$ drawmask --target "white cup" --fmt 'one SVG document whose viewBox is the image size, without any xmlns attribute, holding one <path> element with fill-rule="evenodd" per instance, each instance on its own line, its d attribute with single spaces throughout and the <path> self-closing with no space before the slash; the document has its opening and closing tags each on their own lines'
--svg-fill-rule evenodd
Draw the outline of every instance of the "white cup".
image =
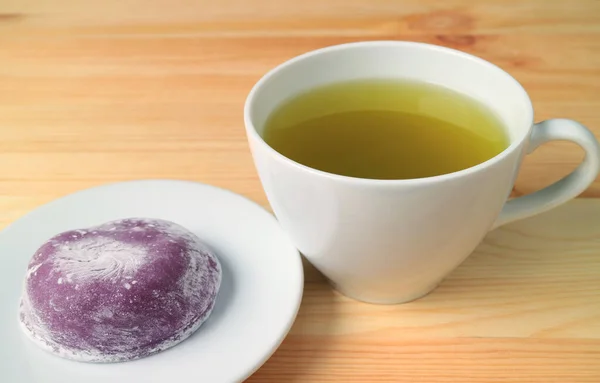
<svg viewBox="0 0 600 383">
<path fill-rule="evenodd" d="M 488 231 L 500 225 L 546 211 L 575 197 L 589 186 L 597 176 L 600 162 L 598 142 L 590 131 L 575 121 L 556 119 L 534 124 L 532 105 L 527 93 L 513 77 L 489 62 L 455 50 L 427 44 L 408 42 L 381 41 L 345 44 L 316 50 L 291 59 L 267 73 L 253 88 L 246 101 L 244 114 L 247 136 L 259 176 L 274 213 L 297 247 L 313 265 L 325 275 L 336 289 L 352 298 L 372 303 L 393 304 L 417 299 L 431 291 L 476 248 Z M 461 171 L 428 178 L 401 180 L 382 180 L 353 178 L 312 169 L 283 156 L 268 145 L 261 136 L 267 118 L 282 102 L 299 93 L 324 84 L 364 78 L 403 78 L 439 84 L 480 100 L 502 119 L 510 137 L 510 146 L 492 159 Z M 546 142 L 554 140 L 572 141 L 585 149 L 585 158 L 576 170 L 559 181 L 537 192 L 507 201 L 524 155 Z"/>
</svg>

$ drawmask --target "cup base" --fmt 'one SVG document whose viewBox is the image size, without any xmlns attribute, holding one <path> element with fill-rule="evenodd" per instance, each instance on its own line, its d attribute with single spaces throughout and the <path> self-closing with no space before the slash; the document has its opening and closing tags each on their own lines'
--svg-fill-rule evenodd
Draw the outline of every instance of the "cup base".
<svg viewBox="0 0 600 383">
<path fill-rule="evenodd" d="M 440 285 L 441 281 L 429 286 L 425 289 L 420 290 L 416 293 L 408 294 L 402 297 L 388 298 L 379 298 L 365 294 L 347 291 L 328 279 L 327 280 L 332 288 L 347 297 L 359 301 L 370 304 L 389 305 L 402 304 L 417 300 L 427 295 L 437 288 Z"/>
</svg>

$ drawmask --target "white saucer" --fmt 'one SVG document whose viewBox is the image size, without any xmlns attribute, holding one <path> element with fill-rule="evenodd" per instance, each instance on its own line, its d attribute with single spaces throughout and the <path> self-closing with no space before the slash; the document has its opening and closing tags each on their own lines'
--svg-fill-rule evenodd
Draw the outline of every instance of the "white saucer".
<svg viewBox="0 0 600 383">
<path fill-rule="evenodd" d="M 112 383 L 195 382 L 226 383 L 242 381 L 262 365 L 278 347 L 293 323 L 301 301 L 303 285 L 303 274 L 300 256 L 272 215 L 243 197 L 221 189 L 193 182 L 152 180 L 120 183 L 93 188 L 64 197 L 39 208 L 19 220 L 0 233 L 0 380 L 4 383 Z M 215 250 L 223 266 L 223 282 L 213 313 L 193 336 L 173 348 L 149 357 L 129 362 L 109 364 L 92 364 L 66 360 L 39 349 L 20 330 L 17 317 L 18 301 L 27 264 L 31 256 L 44 241 L 62 231 L 90 226 L 125 217 L 146 217 L 167 219 L 180 224 L 195 233 Z"/>
</svg>

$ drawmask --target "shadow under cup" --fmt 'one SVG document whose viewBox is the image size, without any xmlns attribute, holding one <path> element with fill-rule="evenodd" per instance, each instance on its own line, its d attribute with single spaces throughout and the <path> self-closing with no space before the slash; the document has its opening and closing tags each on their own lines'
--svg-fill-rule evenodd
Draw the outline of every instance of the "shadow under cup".
<svg viewBox="0 0 600 383">
<path fill-rule="evenodd" d="M 533 112 L 529 97 L 520 84 L 503 70 L 481 59 L 455 50 L 426 44 L 406 42 L 367 42 L 339 45 L 307 53 L 282 64 L 265 75 L 250 92 L 245 107 L 245 122 L 249 142 L 257 170 L 271 206 L 281 225 L 287 231 L 297 248 L 344 294 L 356 299 L 376 303 L 400 303 L 415 299 L 426 294 L 471 253 L 494 223 L 512 188 L 532 127 Z M 281 155 L 267 144 L 261 137 L 267 118 L 281 104 L 298 94 L 323 85 L 353 80 L 394 78 L 428 82 L 446 87 L 479 100 L 499 117 L 507 131 L 510 143 L 507 149 L 491 159 L 471 168 L 435 177 L 403 180 L 382 180 L 353 178 L 324 172 L 307 167 Z"/>
</svg>

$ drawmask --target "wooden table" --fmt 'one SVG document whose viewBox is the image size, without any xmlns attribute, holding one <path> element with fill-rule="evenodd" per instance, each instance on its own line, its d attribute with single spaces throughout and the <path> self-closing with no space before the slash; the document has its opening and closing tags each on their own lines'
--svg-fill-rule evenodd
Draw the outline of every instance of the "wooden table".
<svg viewBox="0 0 600 383">
<path fill-rule="evenodd" d="M 107 182 L 147 178 L 191 179 L 230 189 L 267 206 L 243 135 L 242 106 L 248 90 L 268 69 L 302 52 L 333 44 L 359 40 L 390 39 L 423 41 L 454 47 L 480 56 L 508 70 L 529 90 L 539 120 L 554 117 L 573 117 L 600 134 L 600 1 L 498 0 L 493 1 L 379 0 L 292 1 L 252 0 L 127 0 L 87 1 L 49 0 L 1 0 L 0 11 L 0 226 L 6 225 L 37 206 L 66 193 Z M 296 324 L 278 352 L 251 378 L 251 382 L 600 382 L 600 262 L 599 203 L 582 201 L 547 215 L 493 232 L 480 249 L 433 294 L 420 301 L 400 306 L 376 306 L 356 303 L 330 290 L 315 271 L 308 267 L 305 298 Z M 552 143 L 527 156 L 514 193 L 526 194 L 563 176 L 581 160 L 581 150 L 568 144 Z M 600 198 L 600 180 L 582 196 Z"/>
</svg>

